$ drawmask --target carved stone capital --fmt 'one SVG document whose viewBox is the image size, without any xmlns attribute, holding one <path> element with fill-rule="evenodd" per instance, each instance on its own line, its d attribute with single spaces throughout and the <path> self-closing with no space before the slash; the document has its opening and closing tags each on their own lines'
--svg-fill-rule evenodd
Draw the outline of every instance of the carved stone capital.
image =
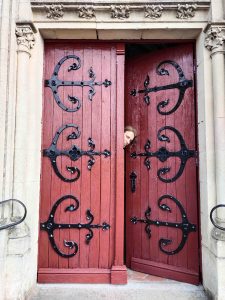
<svg viewBox="0 0 225 300">
<path fill-rule="evenodd" d="M 86 5 L 84 6 L 80 6 L 78 9 L 79 13 L 79 17 L 81 18 L 90 19 L 94 17 L 95 17 L 95 11 L 93 6 L 90 6 Z"/>
<path fill-rule="evenodd" d="M 189 4 L 181 5 L 183 4 L 178 4 L 177 10 L 177 14 L 176 17 L 180 19 L 189 19 L 195 16 L 195 13 L 197 9 L 197 4 Z"/>
<path fill-rule="evenodd" d="M 17 38 L 18 50 L 18 51 L 22 51 L 26 52 L 30 54 L 30 50 L 34 47 L 35 43 L 35 39 L 34 32 L 30 24 L 24 24 L 22 25 L 17 25 L 15 32 Z"/>
<path fill-rule="evenodd" d="M 115 18 L 122 19 L 129 18 L 130 14 L 130 7 L 127 5 L 118 5 L 120 6 L 111 5 L 111 18 Z"/>
<path fill-rule="evenodd" d="M 205 43 L 205 47 L 209 50 L 211 51 L 216 49 L 221 50 L 222 47 L 225 39 L 225 36 L 223 32 L 221 27 L 212 27 L 206 32 Z"/>
<path fill-rule="evenodd" d="M 58 19 L 63 17 L 64 13 L 63 10 L 63 6 L 62 4 L 56 5 L 57 4 L 53 4 L 51 5 L 45 6 L 45 7 L 47 14 L 47 18 L 52 19 L 58 20 Z"/>
<path fill-rule="evenodd" d="M 162 14 L 163 9 L 163 5 L 147 5 L 144 7 L 145 11 L 145 18 L 149 18 L 153 19 L 160 18 Z"/>
</svg>

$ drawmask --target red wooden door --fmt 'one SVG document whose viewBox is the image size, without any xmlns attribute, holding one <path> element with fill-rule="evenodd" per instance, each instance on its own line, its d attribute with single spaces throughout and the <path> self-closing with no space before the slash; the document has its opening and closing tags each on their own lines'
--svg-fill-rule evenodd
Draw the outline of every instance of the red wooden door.
<svg viewBox="0 0 225 300">
<path fill-rule="evenodd" d="M 126 150 L 126 264 L 133 270 L 196 284 L 199 282 L 198 211 L 197 186 L 195 111 L 194 81 L 193 74 L 193 45 L 188 43 L 183 45 L 169 46 L 163 49 L 154 50 L 145 45 L 132 47 L 126 62 L 126 125 L 131 125 L 135 127 L 138 133 L 135 143 Z"/>
<path fill-rule="evenodd" d="M 43 109 L 42 164 L 40 217 L 38 282 L 115 282 L 122 283 L 126 282 L 126 273 L 123 267 L 123 253 L 120 249 L 123 241 L 123 221 L 116 219 L 115 212 L 119 209 L 120 202 L 123 202 L 123 195 L 119 195 L 120 183 L 116 186 L 116 169 L 123 165 L 123 160 L 116 157 L 123 155 L 123 120 L 116 123 L 117 110 L 123 111 L 123 97 L 119 98 L 123 84 L 119 74 L 123 72 L 124 51 L 119 45 L 89 44 L 47 42 L 45 46 L 45 56 L 44 77 L 45 81 Z M 120 271 L 117 277 L 113 271 L 113 266 L 116 266 L 116 274 Z M 118 85 L 117 77 L 120 81 Z"/>
</svg>

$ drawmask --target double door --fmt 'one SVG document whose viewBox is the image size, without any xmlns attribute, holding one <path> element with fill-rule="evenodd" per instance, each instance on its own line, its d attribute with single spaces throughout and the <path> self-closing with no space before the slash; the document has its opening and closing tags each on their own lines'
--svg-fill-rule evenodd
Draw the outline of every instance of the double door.
<svg viewBox="0 0 225 300">
<path fill-rule="evenodd" d="M 126 268 L 124 264 L 124 226 L 125 231 L 126 266 L 139 271 L 194 283 L 199 281 L 197 182 L 196 171 L 195 111 L 192 45 L 188 44 L 160 50 L 153 47 L 143 52 L 141 45 L 128 48 L 126 63 L 124 69 L 125 45 L 121 43 L 66 43 L 49 41 L 45 45 L 42 153 L 38 282 L 67 282 L 126 283 Z M 124 118 L 127 125 L 131 125 L 136 128 L 138 135 L 134 143 L 123 152 L 123 130 Z M 124 178 L 126 178 L 126 201 L 124 201 Z M 124 171 L 124 156 L 126 156 L 126 167 Z"/>
</svg>

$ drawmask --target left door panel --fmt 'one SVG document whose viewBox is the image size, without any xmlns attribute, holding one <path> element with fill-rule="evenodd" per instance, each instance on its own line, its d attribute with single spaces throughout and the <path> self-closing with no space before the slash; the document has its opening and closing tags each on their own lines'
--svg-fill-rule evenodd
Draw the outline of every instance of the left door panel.
<svg viewBox="0 0 225 300">
<path fill-rule="evenodd" d="M 115 192 L 116 104 L 116 45 L 95 44 L 61 43 L 47 42 L 45 46 L 43 122 L 42 137 L 42 159 L 39 252 L 38 282 L 110 282 L 110 270 L 114 261 L 115 201 Z"/>
</svg>

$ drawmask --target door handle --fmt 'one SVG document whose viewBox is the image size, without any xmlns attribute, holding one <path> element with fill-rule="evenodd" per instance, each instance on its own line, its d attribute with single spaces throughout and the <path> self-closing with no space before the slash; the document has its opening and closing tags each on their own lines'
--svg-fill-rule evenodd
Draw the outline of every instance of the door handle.
<svg viewBox="0 0 225 300">
<path fill-rule="evenodd" d="M 131 186 L 131 191 L 133 194 L 136 190 L 136 180 L 137 176 L 135 172 L 133 170 L 130 174 Z"/>
</svg>

